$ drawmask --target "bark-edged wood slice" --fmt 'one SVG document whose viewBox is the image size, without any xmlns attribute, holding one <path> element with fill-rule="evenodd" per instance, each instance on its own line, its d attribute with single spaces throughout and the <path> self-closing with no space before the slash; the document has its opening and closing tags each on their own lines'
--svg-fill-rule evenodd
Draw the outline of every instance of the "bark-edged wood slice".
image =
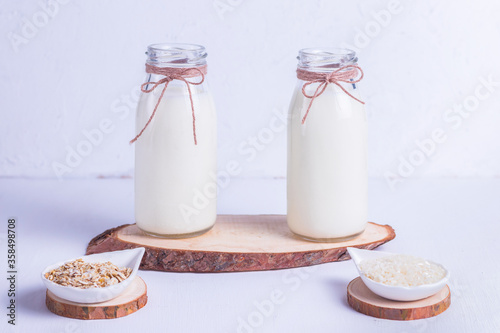
<svg viewBox="0 0 500 333">
<path fill-rule="evenodd" d="M 54 313 L 61 316 L 78 319 L 112 319 L 126 316 L 137 311 L 146 305 L 147 301 L 147 288 L 145 283 L 141 278 L 136 276 L 134 280 L 122 294 L 115 298 L 106 302 L 89 304 L 77 303 L 66 300 L 54 295 L 51 291 L 47 290 L 46 295 L 46 305 L 49 310 Z"/>
<path fill-rule="evenodd" d="M 347 291 L 347 300 L 349 305 L 355 310 L 366 315 L 383 319 L 400 320 L 412 320 L 428 318 L 438 315 L 448 309 L 451 303 L 451 295 L 449 287 L 445 286 L 441 291 L 434 295 L 422 300 L 408 302 L 394 301 L 386 299 L 375 294 L 367 288 L 359 276 L 348 284 Z"/>
<path fill-rule="evenodd" d="M 167 239 L 150 236 L 144 233 L 134 224 L 123 225 L 106 231 L 91 240 L 87 249 L 87 254 L 93 254 L 145 246 L 146 250 L 140 268 L 148 270 L 183 272 L 225 272 L 267 270 L 300 267 L 350 259 L 346 250 L 348 246 L 366 249 L 373 249 L 393 239 L 395 235 L 393 228 L 387 225 L 380 225 L 370 222 L 364 232 L 353 240 L 336 243 L 320 243 L 305 241 L 292 234 L 287 225 L 285 215 L 219 215 L 213 229 L 198 237 L 182 239 Z"/>
</svg>

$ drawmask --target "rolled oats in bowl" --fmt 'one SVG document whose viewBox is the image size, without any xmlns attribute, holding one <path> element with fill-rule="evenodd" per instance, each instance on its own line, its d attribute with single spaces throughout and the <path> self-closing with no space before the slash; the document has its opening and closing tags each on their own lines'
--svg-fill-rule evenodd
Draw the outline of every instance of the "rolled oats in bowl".
<svg viewBox="0 0 500 333">
<path fill-rule="evenodd" d="M 132 269 L 128 267 L 123 267 L 121 268 L 108 261 L 106 262 L 86 262 L 81 259 L 77 259 L 66 263 L 44 274 L 44 277 L 48 280 L 63 286 L 70 286 L 83 289 L 96 288 L 102 288 L 117 284 L 128 278 L 132 274 Z"/>
</svg>

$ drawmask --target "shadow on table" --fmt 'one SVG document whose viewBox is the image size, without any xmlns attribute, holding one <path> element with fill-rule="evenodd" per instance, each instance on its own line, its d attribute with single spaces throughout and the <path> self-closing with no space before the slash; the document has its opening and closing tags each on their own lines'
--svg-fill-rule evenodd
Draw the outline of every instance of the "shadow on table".
<svg viewBox="0 0 500 333">
<path fill-rule="evenodd" d="M 40 286 L 27 288 L 22 288 L 22 292 L 19 293 L 17 299 L 17 305 L 21 313 L 33 313 L 40 314 L 48 311 L 45 305 L 45 300 L 46 288 L 41 285 Z"/>
<path fill-rule="evenodd" d="M 63 182 L 42 180 L 31 183 L 27 183 L 11 189 L 8 203 L 14 216 L 18 218 L 20 222 L 19 227 L 20 233 L 24 232 L 32 235 L 36 235 L 36 239 L 44 240 L 51 239 L 82 243 L 86 245 L 94 237 L 107 229 L 128 223 L 134 223 L 132 205 L 133 197 L 127 193 L 117 198 L 113 197 L 111 190 L 104 191 L 104 185 L 113 186 L 105 181 L 101 184 L 95 181 L 81 182 L 68 180 Z M 116 191 L 123 190 L 119 185 Z M 56 240 L 54 246 L 59 245 Z"/>
<path fill-rule="evenodd" d="M 324 282 L 328 287 L 332 300 L 336 303 L 351 309 L 347 302 L 347 286 L 350 281 L 338 278 L 331 278 L 324 281 Z"/>
</svg>

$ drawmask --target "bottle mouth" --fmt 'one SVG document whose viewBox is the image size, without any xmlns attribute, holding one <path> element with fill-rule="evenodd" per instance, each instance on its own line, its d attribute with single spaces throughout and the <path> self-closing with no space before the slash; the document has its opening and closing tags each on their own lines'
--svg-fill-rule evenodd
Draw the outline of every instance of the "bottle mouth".
<svg viewBox="0 0 500 333">
<path fill-rule="evenodd" d="M 146 54 L 147 56 L 147 64 L 163 67 L 186 67 L 201 66 L 206 64 L 206 60 L 207 54 L 204 46 L 194 44 L 172 43 L 159 43 L 157 44 L 153 44 L 148 46 Z"/>
<path fill-rule="evenodd" d="M 358 59 L 355 51 L 349 49 L 341 48 L 321 47 L 316 48 L 309 48 L 301 49 L 297 58 L 298 60 L 298 67 L 306 70 L 323 71 L 327 72 L 344 66 L 356 64 Z"/>
</svg>

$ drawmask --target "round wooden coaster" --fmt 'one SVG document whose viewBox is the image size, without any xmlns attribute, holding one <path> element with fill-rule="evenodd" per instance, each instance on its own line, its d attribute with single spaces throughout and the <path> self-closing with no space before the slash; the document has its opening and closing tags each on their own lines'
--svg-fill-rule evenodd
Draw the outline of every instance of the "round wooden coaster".
<svg viewBox="0 0 500 333">
<path fill-rule="evenodd" d="M 451 300 L 450 288 L 446 285 L 441 291 L 434 295 L 422 300 L 406 302 L 394 301 L 380 297 L 369 290 L 359 276 L 350 282 L 347 288 L 347 300 L 350 306 L 357 311 L 366 315 L 383 319 L 400 320 L 412 320 L 428 318 L 435 316 L 445 311 L 450 306 Z"/>
<path fill-rule="evenodd" d="M 126 316 L 137 311 L 146 305 L 147 301 L 147 288 L 145 283 L 141 278 L 136 276 L 134 280 L 121 295 L 111 300 L 101 303 L 85 304 L 72 302 L 61 298 L 53 294 L 51 291 L 47 290 L 46 295 L 46 305 L 49 310 L 54 313 L 61 316 L 78 319 L 112 319 Z"/>
<path fill-rule="evenodd" d="M 289 229 L 284 215 L 219 215 L 214 227 L 206 233 L 197 237 L 181 239 L 168 239 L 151 236 L 144 233 L 134 224 L 123 225 L 106 231 L 90 240 L 86 254 L 91 254 L 140 247 L 145 247 L 145 253 L 140 268 L 150 270 L 185 272 L 225 272 L 267 270 L 299 267 L 350 259 L 346 247 L 356 247 L 364 249 L 373 249 L 391 240 L 396 236 L 392 227 L 369 222 L 365 231 L 354 239 L 336 243 L 322 243 L 306 241 L 295 236 Z"/>
</svg>

